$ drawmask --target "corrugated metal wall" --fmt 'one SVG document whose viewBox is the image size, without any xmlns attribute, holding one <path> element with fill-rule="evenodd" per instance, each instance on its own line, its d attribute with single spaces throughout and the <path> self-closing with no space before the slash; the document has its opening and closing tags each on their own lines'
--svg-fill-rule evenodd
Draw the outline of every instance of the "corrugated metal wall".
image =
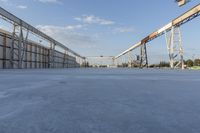
<svg viewBox="0 0 200 133">
<path fill-rule="evenodd" d="M 22 62 L 23 68 L 50 68 L 50 61 L 51 49 L 29 41 L 27 45 L 27 49 L 24 53 L 23 64 Z M 12 42 L 11 35 L 8 33 L 0 31 L 0 69 L 7 69 L 11 68 L 10 57 L 10 47 Z M 57 68 L 67 68 L 78 67 L 81 65 L 76 62 L 76 58 L 60 52 L 59 51 L 55 51 L 54 54 L 54 67 Z M 18 68 L 18 48 L 16 44 L 14 47 L 14 63 L 13 68 Z"/>
</svg>

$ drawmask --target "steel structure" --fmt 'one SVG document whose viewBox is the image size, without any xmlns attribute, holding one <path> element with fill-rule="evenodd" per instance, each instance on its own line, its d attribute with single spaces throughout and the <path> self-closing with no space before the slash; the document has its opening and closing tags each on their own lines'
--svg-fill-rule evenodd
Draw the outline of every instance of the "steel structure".
<svg viewBox="0 0 200 133">
<path fill-rule="evenodd" d="M 42 38 L 48 42 L 50 43 L 51 53 L 50 59 L 51 61 L 50 65 L 53 69 L 54 67 L 54 55 L 55 47 L 57 46 L 61 48 L 65 51 L 74 55 L 74 56 L 82 59 L 85 60 L 85 57 L 83 57 L 67 47 L 54 39 L 50 37 L 24 21 L 20 19 L 14 15 L 10 13 L 4 9 L 0 7 L 0 15 L 5 19 L 12 23 L 13 25 L 12 43 L 10 47 L 11 47 L 10 54 L 10 68 L 13 68 L 14 65 L 13 60 L 14 55 L 17 55 L 18 57 L 19 62 L 18 63 L 18 68 L 22 68 L 22 63 L 24 56 L 25 58 L 24 54 L 27 47 L 26 42 L 27 44 L 28 37 L 30 33 L 34 34 Z M 14 52 L 14 48 L 17 47 L 18 47 L 18 52 L 16 53 Z M 24 35 L 25 34 L 27 35 Z"/>
<path fill-rule="evenodd" d="M 115 60 L 128 53 L 132 51 L 137 48 L 147 44 L 149 42 L 164 34 L 166 34 L 171 31 L 171 35 L 169 37 L 170 43 L 167 41 L 168 42 L 167 44 L 170 57 L 171 57 L 170 60 L 171 67 L 174 68 L 175 58 L 178 56 L 180 56 L 179 65 L 183 60 L 183 49 L 181 44 L 181 38 L 179 33 L 178 37 L 179 35 L 179 41 L 178 48 L 176 49 L 180 50 L 176 53 L 179 55 L 175 55 L 175 46 L 178 46 L 174 44 L 175 40 L 175 37 L 177 33 L 173 30 L 176 29 L 180 30 L 179 29 L 179 27 L 184 24 L 190 21 L 200 15 L 200 4 L 198 4 L 198 5 L 194 7 L 188 11 L 176 18 L 166 25 L 150 34 L 146 37 L 131 47 L 115 57 L 114 58 Z M 141 58 L 145 56 L 142 55 L 144 53 L 142 52 L 141 51 Z M 180 67 L 183 67 L 183 64 L 181 63 L 182 66 Z M 142 64 L 142 59 L 141 62 Z"/>
<path fill-rule="evenodd" d="M 148 67 L 148 58 L 147 51 L 146 44 L 145 44 L 141 46 L 140 51 L 140 68 L 147 67 Z"/>
<path fill-rule="evenodd" d="M 168 52 L 170 61 L 170 67 L 172 68 L 176 67 L 174 68 L 181 67 L 183 70 L 184 68 L 183 51 L 182 40 L 180 29 L 180 27 L 172 27 L 171 32 L 165 33 L 165 35 L 167 47 Z M 175 63 L 177 64 L 174 64 Z"/>
</svg>

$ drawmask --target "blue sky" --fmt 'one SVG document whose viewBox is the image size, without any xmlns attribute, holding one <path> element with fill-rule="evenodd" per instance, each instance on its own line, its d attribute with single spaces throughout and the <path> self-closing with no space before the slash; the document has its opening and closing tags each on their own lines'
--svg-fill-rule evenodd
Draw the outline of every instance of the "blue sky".
<svg viewBox="0 0 200 133">
<path fill-rule="evenodd" d="M 0 5 L 7 10 L 34 26 L 65 44 L 72 49 L 84 56 L 112 55 L 116 55 L 128 48 L 140 40 L 148 34 L 170 22 L 171 20 L 199 3 L 199 1 L 192 1 L 185 6 L 180 8 L 174 2 L 174 0 L 146 0 L 144 1 L 138 0 L 69 0 L 0 0 Z M 183 38 L 183 42 L 185 54 L 185 58 L 189 58 L 193 56 L 200 57 L 200 32 L 199 28 L 200 22 L 200 17 L 199 17 L 181 27 Z M 148 46 L 148 51 L 152 62 L 167 59 L 167 52 L 164 37 L 161 37 L 151 42 Z M 136 49 L 133 54 L 137 53 Z"/>
</svg>

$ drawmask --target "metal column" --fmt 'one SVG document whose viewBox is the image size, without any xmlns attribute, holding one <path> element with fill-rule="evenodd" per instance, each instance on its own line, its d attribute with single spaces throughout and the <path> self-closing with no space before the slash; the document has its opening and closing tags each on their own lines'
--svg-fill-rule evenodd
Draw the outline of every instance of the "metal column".
<svg viewBox="0 0 200 133">
<path fill-rule="evenodd" d="M 65 49 L 63 60 L 63 68 L 65 68 L 66 62 L 67 53 Z"/>
<path fill-rule="evenodd" d="M 6 40 L 7 35 L 5 33 L 3 36 L 3 69 L 6 69 L 7 65 L 6 66 L 7 62 L 7 58 L 6 54 L 7 50 L 7 38 Z"/>
<path fill-rule="evenodd" d="M 183 52 L 182 39 L 180 29 L 180 27 L 178 26 L 174 27 L 172 27 L 170 32 L 169 33 L 165 32 L 165 36 L 166 40 L 167 48 L 169 56 L 170 66 L 172 69 L 177 68 L 185 69 L 184 68 Z"/>
<path fill-rule="evenodd" d="M 147 67 L 148 69 L 148 57 L 147 52 L 146 43 L 142 45 L 141 44 L 140 55 L 140 68 L 142 68 Z"/>
<path fill-rule="evenodd" d="M 24 39 L 23 30 L 23 29 L 21 25 L 18 25 L 14 24 L 13 26 L 12 41 L 10 48 L 10 68 L 14 68 L 14 65 L 17 65 L 17 66 L 19 69 L 23 68 L 24 55 L 27 49 L 27 45 L 26 47 L 28 40 L 27 42 L 28 38 L 28 32 L 29 34 L 28 30 L 26 36 Z M 17 58 L 18 64 L 16 64 L 14 57 L 15 58 L 16 55 L 18 59 Z M 15 48 L 17 48 L 18 52 L 15 51 Z M 18 27 L 18 32 L 17 30 Z"/>
<path fill-rule="evenodd" d="M 12 42 L 10 46 L 10 67 L 11 69 L 14 68 L 14 54 L 15 50 L 14 52 L 14 47 L 16 35 L 15 31 L 16 33 L 16 29 L 17 25 L 15 23 L 13 26 L 12 40 Z"/>
<path fill-rule="evenodd" d="M 53 43 L 51 43 L 50 54 L 50 68 L 55 68 L 55 56 L 54 58 L 55 54 L 55 44 Z"/>
</svg>

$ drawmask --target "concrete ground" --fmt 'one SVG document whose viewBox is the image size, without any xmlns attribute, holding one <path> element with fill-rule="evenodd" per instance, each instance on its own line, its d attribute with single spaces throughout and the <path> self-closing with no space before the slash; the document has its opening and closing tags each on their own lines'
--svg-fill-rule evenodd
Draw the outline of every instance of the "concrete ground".
<svg viewBox="0 0 200 133">
<path fill-rule="evenodd" d="M 155 70 L 151 69 L 147 70 L 131 69 L 57 69 L 47 70 L 0 70 L 0 133 L 200 133 L 200 71 L 189 71 Z"/>
</svg>

